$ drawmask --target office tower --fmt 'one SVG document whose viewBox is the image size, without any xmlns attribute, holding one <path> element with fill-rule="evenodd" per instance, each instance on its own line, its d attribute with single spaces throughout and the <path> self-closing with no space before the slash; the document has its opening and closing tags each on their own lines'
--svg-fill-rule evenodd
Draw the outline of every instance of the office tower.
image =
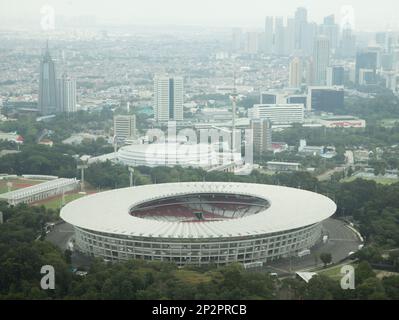
<svg viewBox="0 0 399 320">
<path fill-rule="evenodd" d="M 304 107 L 305 108 L 307 104 L 307 95 L 291 95 L 287 97 L 287 104 L 302 104 Z"/>
<path fill-rule="evenodd" d="M 285 30 L 283 17 L 276 17 L 275 20 L 275 30 L 274 47 L 274 51 L 276 55 L 283 55 L 285 54 L 285 50 L 284 46 L 285 42 L 284 38 L 285 34 Z"/>
<path fill-rule="evenodd" d="M 301 47 L 301 51 L 303 55 L 308 56 L 312 55 L 314 46 L 314 40 L 318 33 L 318 25 L 315 23 L 307 23 L 304 27 L 303 35 L 302 40 Z"/>
<path fill-rule="evenodd" d="M 61 77 L 61 78 L 56 80 L 57 103 L 57 107 L 56 112 L 61 113 L 71 113 L 77 111 L 76 104 L 76 80 L 69 78 L 65 72 Z"/>
<path fill-rule="evenodd" d="M 335 22 L 335 15 L 331 15 L 324 18 L 324 21 L 320 28 L 321 34 L 326 36 L 329 40 L 331 49 L 331 51 L 335 51 L 338 45 L 338 40 L 339 28 L 337 24 Z"/>
<path fill-rule="evenodd" d="M 258 35 L 258 43 L 257 52 L 260 53 L 266 53 L 266 39 L 265 32 L 259 32 Z"/>
<path fill-rule="evenodd" d="M 179 121 L 183 120 L 183 77 L 172 77 L 165 75 L 157 75 L 154 79 L 154 112 L 155 120 L 159 122 L 163 122 L 171 120 Z"/>
<path fill-rule="evenodd" d="M 295 19 L 291 17 L 288 17 L 287 20 L 287 25 L 285 29 L 285 36 L 284 38 L 285 42 L 285 46 L 286 54 L 287 56 L 292 55 L 295 49 Z"/>
<path fill-rule="evenodd" d="M 273 17 L 268 16 L 265 20 L 265 24 L 264 41 L 264 52 L 267 54 L 272 54 L 273 52 L 273 38 L 274 34 L 273 23 Z"/>
<path fill-rule="evenodd" d="M 275 91 L 268 91 L 264 92 L 261 92 L 260 97 L 260 104 L 282 104 L 286 102 L 286 97 L 284 93 L 283 92 Z"/>
<path fill-rule="evenodd" d="M 304 108 L 303 104 L 289 104 L 285 103 L 283 104 L 256 104 L 248 110 L 248 117 L 251 119 L 266 119 L 270 120 L 272 124 L 281 124 L 304 123 Z"/>
<path fill-rule="evenodd" d="M 126 139 L 130 139 L 134 137 L 135 136 L 136 128 L 136 116 L 134 115 L 115 115 L 114 118 L 114 135 L 118 141 L 125 141 Z"/>
<path fill-rule="evenodd" d="M 343 66 L 332 66 L 327 68 L 327 86 L 342 86 L 344 85 L 345 75 L 345 71 Z"/>
<path fill-rule="evenodd" d="M 326 72 L 329 65 L 330 59 L 330 50 L 329 41 L 327 37 L 323 36 L 318 36 L 315 40 L 313 51 L 314 75 L 314 85 L 326 85 Z"/>
<path fill-rule="evenodd" d="M 44 55 L 42 57 L 40 64 L 39 92 L 38 105 L 39 112 L 43 115 L 47 115 L 52 114 L 56 112 L 57 97 L 56 96 L 56 74 L 55 65 L 50 55 L 49 48 L 47 43 Z"/>
<path fill-rule="evenodd" d="M 263 92 L 261 92 L 260 97 L 260 104 L 273 104 L 277 103 L 277 94 L 273 93 Z"/>
<path fill-rule="evenodd" d="M 356 55 L 356 59 L 355 82 L 357 85 L 362 84 L 362 85 L 371 84 L 375 84 L 376 82 L 377 57 L 377 52 L 373 50 L 367 50 L 359 51 Z"/>
<path fill-rule="evenodd" d="M 393 57 L 392 53 L 384 53 L 382 54 L 381 55 L 381 66 L 383 70 L 393 70 Z"/>
<path fill-rule="evenodd" d="M 308 105 L 307 107 L 308 111 L 320 111 L 333 112 L 333 113 L 337 112 L 340 113 L 344 106 L 344 87 L 308 87 L 308 96 L 307 101 Z"/>
<path fill-rule="evenodd" d="M 342 36 L 340 48 L 340 56 L 346 58 L 350 58 L 355 56 L 356 52 L 356 37 L 352 34 L 352 30 L 350 29 L 344 29 L 342 32 Z"/>
<path fill-rule="evenodd" d="M 306 38 L 307 17 L 307 12 L 306 8 L 300 7 L 296 9 L 295 16 L 295 49 L 299 50 L 303 50 L 303 44 Z"/>
<path fill-rule="evenodd" d="M 376 44 L 386 51 L 387 51 L 387 33 L 385 32 L 377 32 L 375 35 L 375 40 Z"/>
<path fill-rule="evenodd" d="M 233 52 L 237 52 L 241 51 L 242 47 L 242 30 L 239 28 L 234 28 L 232 32 L 232 48 L 231 48 Z"/>
<path fill-rule="evenodd" d="M 294 57 L 291 61 L 289 67 L 289 87 L 292 88 L 300 88 L 302 83 L 302 76 L 303 72 L 302 61 L 298 57 Z"/>
<path fill-rule="evenodd" d="M 255 153 L 261 153 L 272 150 L 272 127 L 270 121 L 267 119 L 251 119 L 251 126 L 253 137 L 253 148 Z"/>
<path fill-rule="evenodd" d="M 254 54 L 258 53 L 259 47 L 258 48 L 259 42 L 258 44 L 259 39 L 259 35 L 258 32 L 248 32 L 246 33 L 245 52 L 250 54 Z"/>
<path fill-rule="evenodd" d="M 313 58 L 311 57 L 307 59 L 305 66 L 305 78 L 307 86 L 314 84 L 314 73 L 315 75 L 314 69 L 314 65 Z"/>
</svg>

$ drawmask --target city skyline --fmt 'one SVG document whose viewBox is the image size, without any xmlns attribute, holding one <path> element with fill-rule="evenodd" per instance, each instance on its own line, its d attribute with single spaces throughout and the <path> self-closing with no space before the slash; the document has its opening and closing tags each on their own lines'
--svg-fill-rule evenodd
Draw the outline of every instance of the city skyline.
<svg viewBox="0 0 399 320">
<path fill-rule="evenodd" d="M 119 0 L 99 5 L 92 0 L 78 1 L 73 0 L 53 1 L 36 1 L 19 0 L 15 1 L 4 1 L 0 6 L 0 10 L 4 28 L 19 27 L 26 25 L 35 24 L 40 28 L 40 21 L 43 14 L 43 8 L 50 7 L 54 11 L 55 23 L 61 24 L 71 18 L 75 24 L 84 26 L 91 23 L 99 26 L 112 25 L 159 25 L 219 27 L 235 27 L 258 28 L 263 26 L 265 16 L 281 16 L 285 17 L 293 16 L 296 7 L 305 7 L 308 11 L 308 20 L 321 23 L 325 17 L 334 14 L 339 24 L 346 14 L 345 7 L 353 8 L 354 18 L 354 29 L 358 31 L 392 30 L 399 30 L 399 24 L 397 17 L 398 2 L 391 0 L 382 0 L 377 3 L 370 1 L 365 2 L 360 0 L 325 2 L 321 3 L 313 0 L 303 0 L 295 2 L 284 0 L 275 5 L 258 0 L 248 0 L 245 4 L 224 0 L 214 1 L 206 0 L 199 2 L 175 0 L 171 0 L 166 3 L 156 0 L 152 0 L 144 2 Z M 25 20 L 18 19 L 22 14 Z M 369 10 L 363 10 L 365 4 Z M 219 15 L 223 11 L 223 18 Z"/>
</svg>

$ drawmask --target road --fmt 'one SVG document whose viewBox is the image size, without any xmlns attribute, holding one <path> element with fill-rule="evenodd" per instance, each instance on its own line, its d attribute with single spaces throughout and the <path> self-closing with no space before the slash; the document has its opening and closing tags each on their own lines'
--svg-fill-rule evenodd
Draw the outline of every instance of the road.
<svg viewBox="0 0 399 320">
<path fill-rule="evenodd" d="M 323 233 L 328 235 L 329 239 L 326 244 L 320 243 L 311 249 L 311 254 L 301 258 L 297 257 L 293 257 L 291 259 L 282 259 L 278 261 L 269 263 L 265 267 L 265 271 L 274 272 L 280 275 L 287 274 L 291 272 L 301 271 L 314 268 L 318 266 L 322 266 L 322 262 L 318 259 L 316 264 L 315 256 L 317 256 L 323 252 L 331 253 L 333 263 L 337 263 L 348 257 L 348 253 L 352 251 L 357 251 L 358 247 L 361 242 L 353 231 L 342 221 L 330 218 L 326 220 L 322 223 L 323 229 Z"/>
<path fill-rule="evenodd" d="M 54 226 L 54 228 L 51 232 L 47 234 L 46 239 L 62 249 L 63 250 L 67 249 L 68 243 L 74 233 L 73 226 L 67 223 L 63 222 Z"/>
</svg>

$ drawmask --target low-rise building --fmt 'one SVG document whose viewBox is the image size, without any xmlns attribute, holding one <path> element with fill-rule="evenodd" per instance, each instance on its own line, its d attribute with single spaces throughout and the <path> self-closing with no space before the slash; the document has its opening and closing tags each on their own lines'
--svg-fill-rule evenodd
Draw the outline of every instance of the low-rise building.
<svg viewBox="0 0 399 320">
<path fill-rule="evenodd" d="M 267 168 L 268 170 L 277 171 L 296 171 L 300 170 L 300 163 L 290 162 L 284 162 L 268 161 L 267 164 Z"/>
<path fill-rule="evenodd" d="M 33 186 L 8 192 L 0 195 L 0 200 L 5 200 L 11 205 L 16 205 L 22 203 L 27 203 L 27 204 L 47 199 L 51 197 L 55 196 L 71 191 L 76 190 L 79 186 L 79 181 L 75 178 L 71 179 L 65 178 L 61 178 L 53 180 L 47 181 Z"/>
</svg>

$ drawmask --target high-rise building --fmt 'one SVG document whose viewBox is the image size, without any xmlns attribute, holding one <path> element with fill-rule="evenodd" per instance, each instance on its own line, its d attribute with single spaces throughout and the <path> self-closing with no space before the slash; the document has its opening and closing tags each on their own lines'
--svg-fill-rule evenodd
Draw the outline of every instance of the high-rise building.
<svg viewBox="0 0 399 320">
<path fill-rule="evenodd" d="M 342 86 L 344 85 L 345 75 L 345 71 L 343 66 L 331 66 L 327 68 L 327 86 Z"/>
<path fill-rule="evenodd" d="M 341 112 L 344 106 L 344 87 L 329 87 L 324 86 L 320 87 L 308 87 L 308 96 L 307 101 L 308 105 L 307 108 L 308 110 L 332 112 Z"/>
<path fill-rule="evenodd" d="M 302 83 L 303 68 L 301 59 L 297 57 L 294 57 L 291 61 L 289 67 L 289 87 L 292 88 L 300 88 Z"/>
<path fill-rule="evenodd" d="M 285 36 L 284 38 L 285 42 L 285 46 L 286 54 L 287 56 L 292 55 L 295 49 L 295 19 L 292 17 L 288 17 L 287 20 L 287 24 L 285 30 Z"/>
<path fill-rule="evenodd" d="M 315 40 L 313 51 L 314 75 L 314 85 L 326 85 L 326 76 L 327 68 L 330 62 L 330 46 L 328 38 L 324 36 L 318 36 Z"/>
<path fill-rule="evenodd" d="M 57 106 L 56 83 L 56 74 L 55 65 L 53 60 L 50 55 L 49 48 L 47 43 L 44 55 L 42 57 L 40 64 L 39 92 L 38 105 L 39 112 L 43 115 L 47 115 L 56 113 Z"/>
<path fill-rule="evenodd" d="M 265 18 L 265 23 L 264 42 L 264 52 L 267 54 L 272 54 L 273 52 L 273 37 L 274 33 L 273 22 L 273 17 L 269 16 Z"/>
<path fill-rule="evenodd" d="M 307 86 L 309 86 L 313 84 L 314 82 L 314 76 L 315 72 L 314 71 L 314 64 L 313 59 L 311 56 L 310 58 L 306 60 L 305 69 L 305 78 Z"/>
<path fill-rule="evenodd" d="M 269 90 L 271 91 L 265 91 L 260 93 L 260 104 L 282 104 L 286 102 L 286 96 L 284 93 L 284 92 Z"/>
<path fill-rule="evenodd" d="M 356 53 L 356 38 L 353 34 L 351 29 L 347 28 L 342 31 L 342 36 L 341 41 L 340 48 L 339 52 L 341 57 L 348 58 L 354 57 Z"/>
<path fill-rule="evenodd" d="M 320 30 L 321 34 L 325 35 L 329 40 L 331 51 L 335 51 L 338 45 L 338 41 L 339 27 L 335 22 L 335 15 L 331 15 L 326 17 L 325 16 L 323 24 L 320 26 Z"/>
<path fill-rule="evenodd" d="M 181 121 L 183 120 L 183 78 L 175 76 L 176 77 L 172 77 L 165 75 L 157 75 L 154 79 L 154 114 L 156 122 L 165 122 L 170 120 Z"/>
<path fill-rule="evenodd" d="M 275 27 L 274 48 L 274 53 L 277 55 L 283 55 L 286 53 L 285 50 L 285 30 L 283 17 L 276 17 L 275 20 Z"/>
<path fill-rule="evenodd" d="M 259 36 L 258 32 L 247 32 L 246 35 L 245 48 L 245 52 L 250 54 L 254 54 L 258 53 L 259 49 Z"/>
<path fill-rule="evenodd" d="M 239 52 L 242 48 L 242 30 L 239 28 L 234 28 L 232 32 L 232 48 L 231 48 L 233 52 Z"/>
<path fill-rule="evenodd" d="M 304 49 L 302 48 L 304 40 L 306 37 L 307 17 L 307 12 L 306 8 L 302 7 L 300 7 L 296 9 L 295 16 L 295 49 L 300 50 Z"/>
<path fill-rule="evenodd" d="M 136 130 L 136 116 L 134 115 L 117 115 L 115 116 L 114 117 L 114 135 L 118 141 L 125 141 L 126 139 L 130 139 L 135 136 Z"/>
<path fill-rule="evenodd" d="M 251 119 L 251 126 L 253 137 L 253 145 L 255 153 L 261 153 L 272 150 L 272 127 L 270 121 L 267 119 Z"/>
<path fill-rule="evenodd" d="M 377 56 L 377 52 L 373 50 L 364 50 L 360 51 L 356 54 L 356 65 L 355 84 L 376 84 Z M 364 75 L 368 75 L 365 79 Z"/>
<path fill-rule="evenodd" d="M 57 103 L 57 107 L 56 112 L 61 113 L 71 113 L 77 111 L 76 104 L 76 81 L 68 76 L 65 72 L 61 77 L 61 78 L 56 80 Z"/>
</svg>

